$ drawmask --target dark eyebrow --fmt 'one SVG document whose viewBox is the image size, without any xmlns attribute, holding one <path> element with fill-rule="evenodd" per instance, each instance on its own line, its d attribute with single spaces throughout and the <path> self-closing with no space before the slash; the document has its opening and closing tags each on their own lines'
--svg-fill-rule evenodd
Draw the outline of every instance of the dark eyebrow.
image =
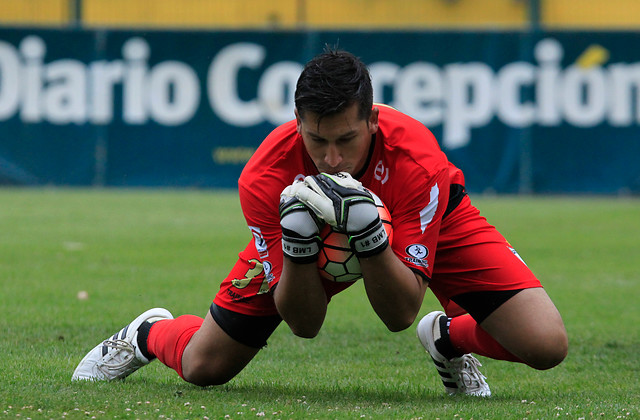
<svg viewBox="0 0 640 420">
<path fill-rule="evenodd" d="M 355 130 L 351 130 L 338 137 L 337 140 L 348 139 L 346 138 L 351 138 L 356 135 L 358 134 Z M 325 138 L 321 136 L 314 133 L 309 132 L 308 134 L 315 140 L 326 140 Z"/>
<path fill-rule="evenodd" d="M 339 137 L 339 139 L 348 138 L 352 137 L 358 134 L 357 133 L 355 130 L 353 130 L 346 133 Z"/>
</svg>

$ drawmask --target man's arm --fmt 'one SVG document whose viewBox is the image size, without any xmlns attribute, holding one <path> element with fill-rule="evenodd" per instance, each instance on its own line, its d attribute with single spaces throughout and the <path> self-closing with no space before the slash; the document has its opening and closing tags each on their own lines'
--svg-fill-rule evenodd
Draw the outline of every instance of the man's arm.
<svg viewBox="0 0 640 420">
<path fill-rule="evenodd" d="M 324 321 L 327 309 L 327 296 L 320 279 L 316 261 L 304 264 L 293 263 L 289 258 L 284 258 L 283 269 L 279 282 L 274 292 L 274 301 L 280 315 L 295 335 L 305 338 L 312 338 L 317 335 Z"/>
<path fill-rule="evenodd" d="M 399 331 L 411 325 L 420 309 L 422 301 L 428 285 L 424 280 L 401 262 L 389 246 L 389 241 L 371 194 L 363 188 L 360 182 L 353 179 L 349 174 L 340 173 L 332 175 L 322 174 L 305 178 L 305 188 L 300 187 L 296 191 L 296 197 L 308 206 L 321 219 L 348 235 L 351 248 L 359 259 L 367 294 L 374 310 L 391 331 Z"/>
<path fill-rule="evenodd" d="M 420 309 L 429 283 L 402 263 L 394 253 L 390 247 L 382 252 L 371 257 L 359 257 L 366 292 L 373 309 L 390 331 L 401 331 L 412 325 Z"/>
<path fill-rule="evenodd" d="M 318 254 L 321 246 L 319 234 L 321 223 L 314 215 L 309 208 L 295 197 L 295 192 L 301 187 L 303 183 L 295 183 L 282 190 L 280 205 L 280 222 L 282 230 L 283 268 L 278 284 L 274 291 L 274 302 L 279 313 L 295 335 L 307 338 L 315 337 L 323 324 L 327 307 L 327 297 L 319 275 L 317 264 Z"/>
</svg>

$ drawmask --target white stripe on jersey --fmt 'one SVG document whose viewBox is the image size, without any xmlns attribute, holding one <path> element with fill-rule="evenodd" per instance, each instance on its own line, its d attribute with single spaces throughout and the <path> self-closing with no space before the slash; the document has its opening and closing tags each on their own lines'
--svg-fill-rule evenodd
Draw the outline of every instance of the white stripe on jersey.
<svg viewBox="0 0 640 420">
<path fill-rule="evenodd" d="M 439 189 L 437 183 L 431 188 L 430 194 L 430 200 L 428 205 L 420 211 L 420 217 L 421 229 L 422 233 L 424 233 L 429 223 L 430 223 L 434 216 L 438 206 Z"/>
</svg>

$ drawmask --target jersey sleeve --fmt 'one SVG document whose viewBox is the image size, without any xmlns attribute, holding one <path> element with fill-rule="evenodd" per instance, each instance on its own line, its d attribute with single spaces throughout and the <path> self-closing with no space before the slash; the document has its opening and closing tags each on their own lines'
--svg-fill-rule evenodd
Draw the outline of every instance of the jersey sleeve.
<svg viewBox="0 0 640 420">
<path fill-rule="evenodd" d="M 448 204 L 450 183 L 448 168 L 444 167 L 435 173 L 431 174 L 416 168 L 413 172 L 402 178 L 406 180 L 407 186 L 401 189 L 397 207 L 392 214 L 393 238 L 392 248 L 397 257 L 407 266 L 427 279 L 431 279 L 441 223 Z"/>
</svg>

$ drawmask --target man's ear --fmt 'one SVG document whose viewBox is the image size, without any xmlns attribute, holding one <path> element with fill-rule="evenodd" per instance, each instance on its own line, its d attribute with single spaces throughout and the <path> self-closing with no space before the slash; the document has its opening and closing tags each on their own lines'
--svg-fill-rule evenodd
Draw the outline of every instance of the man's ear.
<svg viewBox="0 0 640 420">
<path fill-rule="evenodd" d="M 297 109 L 294 109 L 294 113 L 296 118 L 296 129 L 298 133 L 299 134 L 300 134 L 302 129 L 301 127 L 302 121 Z"/>
<path fill-rule="evenodd" d="M 374 107 L 369 118 L 368 123 L 370 134 L 375 134 L 378 130 L 379 126 L 378 119 L 379 113 L 379 109 L 378 107 Z"/>
</svg>

